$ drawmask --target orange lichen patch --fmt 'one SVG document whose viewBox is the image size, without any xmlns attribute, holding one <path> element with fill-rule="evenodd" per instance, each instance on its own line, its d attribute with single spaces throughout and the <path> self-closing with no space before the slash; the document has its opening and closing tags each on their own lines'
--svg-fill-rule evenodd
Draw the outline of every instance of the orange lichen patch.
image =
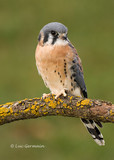
<svg viewBox="0 0 114 160">
<path fill-rule="evenodd" d="M 48 112 L 43 112 L 43 116 L 44 115 L 48 114 Z"/>
<path fill-rule="evenodd" d="M 48 97 L 43 100 L 47 103 L 51 100 L 50 97 Z"/>
<path fill-rule="evenodd" d="M 58 99 L 58 102 L 63 103 L 63 99 L 62 101 L 59 97 Z"/>
<path fill-rule="evenodd" d="M 37 110 L 41 107 L 39 106 L 40 105 L 36 106 L 36 110 Z"/>
<path fill-rule="evenodd" d="M 113 116 L 114 116 L 114 111 L 112 110 L 110 110 L 110 115 Z"/>
<path fill-rule="evenodd" d="M 40 116 L 40 113 L 35 110 L 31 110 L 31 113 L 36 116 Z"/>
<path fill-rule="evenodd" d="M 18 113 L 14 113 L 15 117 L 16 116 L 20 115 Z"/>
<path fill-rule="evenodd" d="M 73 108 L 69 106 L 65 107 L 71 110 Z"/>
<path fill-rule="evenodd" d="M 89 99 L 85 99 L 81 101 L 81 105 L 86 106 L 84 105 L 88 106 L 86 105 L 91 105 L 92 103 L 93 102 Z"/>
<path fill-rule="evenodd" d="M 56 109 L 56 113 L 59 113 L 58 109 L 57 111 Z"/>
<path fill-rule="evenodd" d="M 56 108 L 57 104 L 55 101 L 51 100 L 50 99 L 49 107 Z"/>
<path fill-rule="evenodd" d="M 1 107 L 0 110 L 0 114 L 4 113 L 2 114 L 4 114 L 10 111 L 8 110 L 10 109 L 3 107 Z"/>
<path fill-rule="evenodd" d="M 91 106 L 92 102 L 90 99 L 83 99 L 85 100 L 79 101 L 76 103 L 76 107 L 81 107 L 82 108 L 84 106 L 89 106 L 87 105 Z"/>
<path fill-rule="evenodd" d="M 4 107 L 9 106 L 15 104 L 12 102 L 7 102 L 9 103 L 1 104 L 0 107 Z"/>
<path fill-rule="evenodd" d="M 37 104 L 39 103 L 36 101 L 34 101 L 35 106 Z"/>
<path fill-rule="evenodd" d="M 42 112 L 46 112 L 48 110 L 46 108 L 42 108 Z"/>
<path fill-rule="evenodd" d="M 22 104 L 23 101 L 21 100 L 17 102 L 20 104 Z"/>
<path fill-rule="evenodd" d="M 58 99 L 57 104 L 60 105 L 60 101 Z"/>
<path fill-rule="evenodd" d="M 79 100 L 76 104 L 77 107 L 81 105 L 81 104 Z"/>
<path fill-rule="evenodd" d="M 104 117 L 102 116 L 99 117 L 102 119 L 104 119 Z"/>
<path fill-rule="evenodd" d="M 5 103 L 4 105 L 9 106 L 13 104 L 13 102 L 7 102 L 9 103 Z"/>
<path fill-rule="evenodd" d="M 10 108 L 1 107 L 0 110 L 0 118 L 3 119 L 7 116 L 10 116 L 12 114 L 9 109 Z"/>
<path fill-rule="evenodd" d="M 52 98 L 55 99 L 55 95 L 53 94 L 52 93 Z"/>
<path fill-rule="evenodd" d="M 26 103 L 22 103 L 22 106 L 26 105 L 24 104 Z"/>
<path fill-rule="evenodd" d="M 31 107 L 32 110 L 35 110 L 36 106 L 34 103 Z"/>
<path fill-rule="evenodd" d="M 71 96 L 70 99 L 71 101 L 73 98 L 73 96 Z"/>
<path fill-rule="evenodd" d="M 27 100 L 32 101 L 34 99 L 29 99 Z M 20 102 L 21 102 L 21 101 L 20 100 Z"/>
<path fill-rule="evenodd" d="M 62 113 L 64 113 L 64 110 L 62 108 Z"/>
<path fill-rule="evenodd" d="M 25 112 L 25 113 L 30 111 L 30 108 L 28 108 L 23 111 L 21 112 Z"/>
<path fill-rule="evenodd" d="M 39 99 L 42 100 L 44 98 L 42 97 Z"/>
<path fill-rule="evenodd" d="M 70 104 L 72 102 L 73 96 L 70 96 Z"/>
<path fill-rule="evenodd" d="M 32 99 L 36 100 L 39 100 L 41 98 L 36 97 Z"/>
<path fill-rule="evenodd" d="M 67 106 L 67 104 L 65 103 L 63 103 L 63 107 L 66 108 Z"/>
<path fill-rule="evenodd" d="M 9 110 L 12 115 L 13 111 L 13 110 L 11 106 Z"/>
</svg>

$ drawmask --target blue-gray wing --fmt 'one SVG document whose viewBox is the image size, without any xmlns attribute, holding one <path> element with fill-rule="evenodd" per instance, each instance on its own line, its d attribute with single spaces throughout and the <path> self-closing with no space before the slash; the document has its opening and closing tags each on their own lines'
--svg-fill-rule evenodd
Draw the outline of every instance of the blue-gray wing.
<svg viewBox="0 0 114 160">
<path fill-rule="evenodd" d="M 69 43 L 69 45 L 73 53 L 73 56 L 72 65 L 70 69 L 71 69 L 72 76 L 74 79 L 74 80 L 76 83 L 80 88 L 84 97 L 86 98 L 88 97 L 87 95 L 87 91 L 86 86 L 84 81 L 83 70 L 82 66 L 81 61 L 77 53 L 77 52 L 73 46 Z M 93 120 L 88 120 L 88 121 L 84 119 L 82 119 L 82 122 L 85 123 L 85 127 L 87 122 L 89 122 L 87 123 L 92 125 L 94 122 Z M 99 121 L 95 121 L 96 124 L 100 127 L 102 127 L 102 125 Z M 95 136 L 99 133 L 96 133 L 98 131 L 96 131 L 97 129 L 95 128 Z M 89 130 L 87 127 L 88 131 L 89 131 Z M 99 138 L 98 136 L 97 138 Z"/>
<path fill-rule="evenodd" d="M 70 44 L 69 45 L 71 48 L 73 52 L 74 56 L 73 55 L 72 65 L 70 69 L 71 69 L 71 71 L 72 75 L 71 75 L 74 79 L 74 80 L 80 88 L 84 97 L 87 98 L 87 91 L 86 86 L 84 81 L 83 70 L 82 66 L 81 61 L 74 47 Z"/>
</svg>

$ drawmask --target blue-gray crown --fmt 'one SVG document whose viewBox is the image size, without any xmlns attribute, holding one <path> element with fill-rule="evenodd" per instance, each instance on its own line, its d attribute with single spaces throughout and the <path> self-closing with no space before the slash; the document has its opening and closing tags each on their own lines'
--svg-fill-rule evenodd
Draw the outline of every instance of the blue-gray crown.
<svg viewBox="0 0 114 160">
<path fill-rule="evenodd" d="M 49 23 L 42 28 L 40 32 L 43 32 L 44 34 L 53 30 L 59 33 L 67 33 L 68 31 L 67 27 L 64 25 L 60 23 L 56 22 L 53 22 Z"/>
</svg>

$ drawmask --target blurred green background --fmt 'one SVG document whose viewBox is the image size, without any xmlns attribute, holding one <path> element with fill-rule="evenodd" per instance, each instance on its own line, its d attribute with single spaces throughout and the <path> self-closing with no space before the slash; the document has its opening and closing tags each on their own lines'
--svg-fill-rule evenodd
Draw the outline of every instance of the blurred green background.
<svg viewBox="0 0 114 160">
<path fill-rule="evenodd" d="M 82 60 L 84 71 L 85 80 L 90 98 L 102 99 L 114 102 L 113 96 L 114 94 L 114 1 L 110 0 L 106 1 L 102 0 L 56 0 L 58 1 L 50 0 L 0 0 L 0 75 L 0 104 L 11 101 L 14 101 L 26 98 L 40 97 L 43 93 L 47 93 L 50 91 L 45 87 L 41 78 L 37 72 L 34 55 L 38 36 L 40 29 L 46 24 L 50 22 L 57 21 L 66 25 L 69 29 L 69 38 L 76 48 Z M 51 159 L 58 160 L 72 160 L 76 159 L 81 160 L 85 159 L 90 160 L 105 160 L 109 159 L 110 160 L 114 159 L 114 128 L 113 124 L 104 124 L 104 128 L 102 130 L 106 142 L 106 146 L 102 147 L 97 146 L 89 135 L 79 119 L 62 117 L 44 117 L 37 119 L 20 121 L 0 126 L 0 157 L 5 160 L 10 159 L 22 160 L 27 159 L 38 159 L 47 160 Z M 28 144 L 40 145 L 41 144 L 45 146 L 45 148 L 29 149 L 10 148 L 11 144 L 23 145 Z"/>
</svg>

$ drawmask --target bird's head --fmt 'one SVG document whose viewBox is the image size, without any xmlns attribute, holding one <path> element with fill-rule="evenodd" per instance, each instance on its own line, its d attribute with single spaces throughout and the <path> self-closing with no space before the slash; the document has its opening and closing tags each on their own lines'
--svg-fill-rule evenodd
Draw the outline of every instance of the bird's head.
<svg viewBox="0 0 114 160">
<path fill-rule="evenodd" d="M 64 45 L 68 43 L 69 41 L 67 37 L 67 33 L 68 31 L 67 27 L 60 23 L 56 22 L 51 22 L 53 23 L 49 23 L 42 28 L 39 34 L 38 40 L 39 42 L 42 41 L 43 45 Z"/>
</svg>

